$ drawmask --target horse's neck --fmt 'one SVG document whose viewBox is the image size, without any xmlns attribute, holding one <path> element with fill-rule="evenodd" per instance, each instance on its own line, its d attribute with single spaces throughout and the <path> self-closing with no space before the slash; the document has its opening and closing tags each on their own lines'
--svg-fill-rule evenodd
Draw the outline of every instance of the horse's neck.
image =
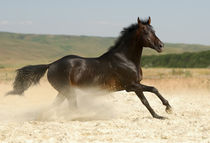
<svg viewBox="0 0 210 143">
<path fill-rule="evenodd" d="M 132 61 L 136 66 L 140 66 L 141 56 L 142 56 L 143 46 L 142 46 L 138 43 L 130 43 L 132 44 L 127 44 L 126 48 L 125 46 L 126 50 L 122 50 L 122 53 L 126 56 L 128 60 Z"/>
<path fill-rule="evenodd" d="M 142 44 L 135 42 L 138 40 L 129 39 L 124 40 L 126 41 L 122 41 L 122 43 L 120 43 L 115 47 L 111 49 L 107 52 L 105 53 L 101 56 L 99 57 L 103 59 L 110 56 L 112 57 L 117 53 L 124 54 L 122 55 L 128 59 L 126 60 L 132 61 L 136 66 L 140 68 L 140 64 L 143 48 Z M 133 38 L 135 37 L 130 37 Z"/>
</svg>

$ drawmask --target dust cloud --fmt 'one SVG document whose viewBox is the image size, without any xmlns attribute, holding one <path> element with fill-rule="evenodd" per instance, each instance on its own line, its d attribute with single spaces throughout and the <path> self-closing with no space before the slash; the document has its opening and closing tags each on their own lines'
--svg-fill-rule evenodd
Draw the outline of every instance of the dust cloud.
<svg viewBox="0 0 210 143">
<path fill-rule="evenodd" d="M 5 96 L 5 93 L 11 89 L 11 87 L 7 85 L 1 85 L 0 106 L 0 121 L 30 121 L 34 120 L 45 121 L 73 120 L 81 120 L 79 121 L 91 120 L 110 119 L 119 117 L 119 111 L 116 107 L 110 100 L 112 95 L 108 91 L 102 90 L 98 88 L 74 89 L 77 99 L 78 106 L 77 109 L 70 109 L 69 104 L 67 99 L 59 106 L 53 107 L 52 104 L 55 99 L 57 92 L 52 88 L 45 86 L 51 86 L 47 83 L 46 83 L 39 86 L 35 86 L 26 91 L 23 96 L 13 95 Z M 125 111 L 127 108 L 120 108 Z"/>
</svg>

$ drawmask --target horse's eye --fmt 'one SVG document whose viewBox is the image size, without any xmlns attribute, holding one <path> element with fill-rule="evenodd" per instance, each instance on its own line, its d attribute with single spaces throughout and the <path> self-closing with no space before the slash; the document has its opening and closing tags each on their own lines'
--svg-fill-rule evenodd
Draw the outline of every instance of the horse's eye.
<svg viewBox="0 0 210 143">
<path fill-rule="evenodd" d="M 150 33 L 147 31 L 145 31 L 145 34 L 148 35 Z"/>
</svg>

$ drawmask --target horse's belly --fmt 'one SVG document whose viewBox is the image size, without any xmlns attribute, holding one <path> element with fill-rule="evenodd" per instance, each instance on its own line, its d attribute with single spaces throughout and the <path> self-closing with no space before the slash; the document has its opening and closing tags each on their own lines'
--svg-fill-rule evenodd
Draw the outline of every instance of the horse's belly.
<svg viewBox="0 0 210 143">
<path fill-rule="evenodd" d="M 77 87 L 99 87 L 103 89 L 112 90 L 116 91 L 117 90 L 122 90 L 122 88 L 119 83 L 118 80 L 112 77 L 99 75 L 98 76 L 96 75 L 90 76 L 92 75 L 90 75 L 85 77 L 85 76 L 82 77 L 78 80 L 71 80 L 71 83 L 70 84 Z"/>
<path fill-rule="evenodd" d="M 116 79 L 112 78 L 103 83 L 102 88 L 115 91 L 123 90 L 122 86 L 120 84 Z"/>
</svg>

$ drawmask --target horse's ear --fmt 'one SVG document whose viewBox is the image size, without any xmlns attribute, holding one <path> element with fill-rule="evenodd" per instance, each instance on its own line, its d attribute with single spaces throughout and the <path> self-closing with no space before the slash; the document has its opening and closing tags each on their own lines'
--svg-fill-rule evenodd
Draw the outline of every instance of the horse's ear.
<svg viewBox="0 0 210 143">
<path fill-rule="evenodd" d="M 148 22 L 147 22 L 150 26 L 151 22 L 151 17 L 149 15 Z"/>
<path fill-rule="evenodd" d="M 137 18 L 138 25 L 140 28 L 142 24 L 139 18 L 140 17 Z"/>
</svg>

